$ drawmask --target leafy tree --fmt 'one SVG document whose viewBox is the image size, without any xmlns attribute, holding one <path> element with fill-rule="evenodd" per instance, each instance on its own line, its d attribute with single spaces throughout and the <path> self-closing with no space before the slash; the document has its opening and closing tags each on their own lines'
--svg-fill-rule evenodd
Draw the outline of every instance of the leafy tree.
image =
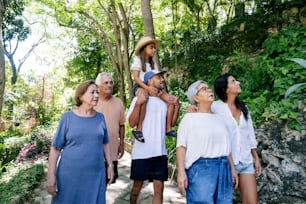
<svg viewBox="0 0 306 204">
<path fill-rule="evenodd" d="M 66 64 L 67 74 L 65 81 L 67 85 L 75 85 L 84 80 L 89 79 L 95 79 L 98 73 L 103 72 L 113 72 L 112 65 L 110 61 L 108 60 L 107 53 L 105 53 L 103 46 L 99 38 L 93 33 L 89 32 L 77 32 L 76 35 L 78 48 L 75 51 L 75 57 Z"/>
<path fill-rule="evenodd" d="M 45 41 L 44 36 L 43 36 L 35 43 L 32 46 L 17 63 L 14 57 L 19 47 L 20 42 L 25 41 L 30 34 L 30 30 L 29 26 L 26 26 L 24 20 L 22 19 L 22 15 L 24 11 L 25 6 L 25 2 L 20 0 L 13 0 L 8 10 L 7 9 L 2 27 L 4 48 L 4 52 L 10 63 L 12 71 L 11 83 L 12 85 L 16 83 L 18 75 L 20 71 L 22 66 L 27 59 L 37 46 Z"/>
<path fill-rule="evenodd" d="M 84 2 L 77 2 L 71 3 L 61 0 L 53 1 L 45 0 L 44 3 L 55 10 L 55 16 L 59 24 L 66 27 L 72 28 L 80 32 L 87 32 L 95 34 L 103 46 L 104 51 L 107 53 L 108 58 L 112 64 L 113 68 L 118 80 L 119 97 L 125 102 L 126 93 L 126 84 L 130 99 L 132 96 L 132 89 L 133 85 L 129 68 L 129 61 L 130 57 L 129 48 L 129 36 L 130 27 L 127 14 L 127 8 L 122 3 L 114 1 L 108 2 L 107 3 L 100 0 L 95 0 Z"/>
</svg>

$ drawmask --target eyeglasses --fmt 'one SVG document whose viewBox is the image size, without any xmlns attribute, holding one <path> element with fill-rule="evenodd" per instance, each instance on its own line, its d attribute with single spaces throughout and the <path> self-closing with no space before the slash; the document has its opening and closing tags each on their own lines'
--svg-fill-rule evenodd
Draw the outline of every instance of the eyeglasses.
<svg viewBox="0 0 306 204">
<path fill-rule="evenodd" d="M 196 91 L 198 92 L 196 94 L 197 96 L 199 92 L 203 90 L 205 92 L 206 92 L 211 89 L 207 86 L 205 86 L 200 88 Z"/>
</svg>

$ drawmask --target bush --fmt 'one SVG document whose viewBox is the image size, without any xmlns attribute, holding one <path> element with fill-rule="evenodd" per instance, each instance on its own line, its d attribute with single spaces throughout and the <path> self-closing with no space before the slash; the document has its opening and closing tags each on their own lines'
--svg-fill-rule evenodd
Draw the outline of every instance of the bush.
<svg viewBox="0 0 306 204">
<path fill-rule="evenodd" d="M 4 138 L 3 143 L 0 143 L 0 171 L 1 169 L 0 174 L 5 171 L 5 166 L 12 161 L 15 160 L 19 153 L 22 148 L 27 141 L 29 141 L 30 137 L 29 136 L 25 136 L 21 137 L 17 136 L 18 137 L 8 137 Z"/>
<path fill-rule="evenodd" d="M 18 204 L 25 203 L 30 198 L 34 188 L 40 184 L 40 182 L 44 175 L 44 166 L 41 164 L 36 164 L 29 167 L 30 168 L 20 170 L 9 182 L 5 183 L 0 183 L 0 203 L 14 203 Z"/>
</svg>

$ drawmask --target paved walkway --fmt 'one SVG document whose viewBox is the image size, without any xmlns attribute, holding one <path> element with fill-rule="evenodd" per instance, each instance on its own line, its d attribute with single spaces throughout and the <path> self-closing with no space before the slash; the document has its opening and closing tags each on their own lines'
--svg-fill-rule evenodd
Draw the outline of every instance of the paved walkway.
<svg viewBox="0 0 306 204">
<path fill-rule="evenodd" d="M 111 184 L 107 189 L 106 197 L 107 201 L 107 204 L 129 204 L 129 196 L 132 184 L 132 180 L 129 179 L 131 158 L 129 153 L 125 152 L 124 156 L 119 162 L 118 168 L 119 172 L 119 178 L 117 179 L 115 184 Z M 165 182 L 164 195 L 164 204 L 181 204 L 186 203 L 185 198 L 179 191 L 177 187 L 176 183 L 169 181 Z M 141 192 L 139 203 L 142 204 L 148 204 L 152 203 L 153 187 L 152 183 L 148 183 L 146 182 Z M 50 204 L 51 196 L 46 193 L 45 188 L 45 182 L 42 182 L 41 186 L 35 192 L 37 196 L 33 204 Z"/>
</svg>

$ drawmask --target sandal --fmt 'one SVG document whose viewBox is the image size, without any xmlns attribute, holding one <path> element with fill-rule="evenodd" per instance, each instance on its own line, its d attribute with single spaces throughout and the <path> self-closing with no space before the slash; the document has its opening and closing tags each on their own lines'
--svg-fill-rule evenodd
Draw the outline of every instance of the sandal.
<svg viewBox="0 0 306 204">
<path fill-rule="evenodd" d="M 166 136 L 173 137 L 177 137 L 177 133 L 174 131 L 172 130 L 168 132 L 167 131 Z"/>
<path fill-rule="evenodd" d="M 132 131 L 132 133 L 135 139 L 140 142 L 144 143 L 145 141 L 143 136 L 142 131 Z"/>
</svg>

